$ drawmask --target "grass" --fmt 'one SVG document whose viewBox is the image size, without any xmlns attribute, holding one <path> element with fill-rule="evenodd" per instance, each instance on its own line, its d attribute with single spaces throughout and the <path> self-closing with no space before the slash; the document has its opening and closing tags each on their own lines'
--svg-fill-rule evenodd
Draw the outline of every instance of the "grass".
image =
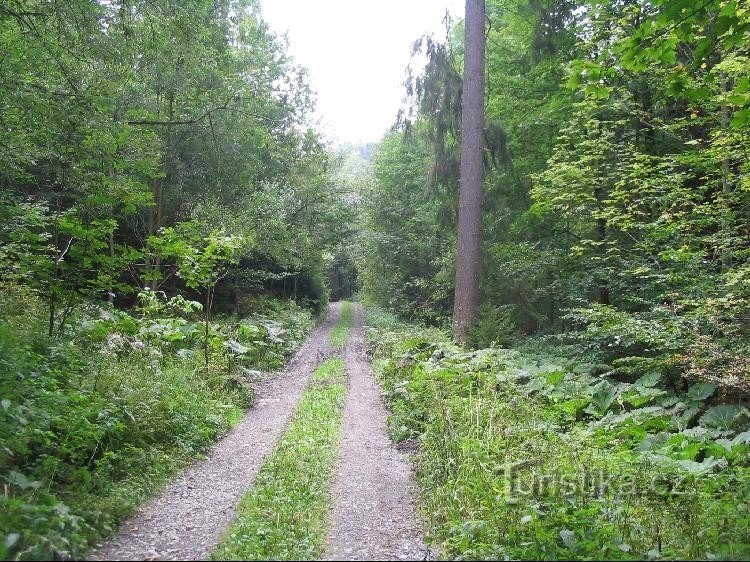
<svg viewBox="0 0 750 562">
<path fill-rule="evenodd" d="M 266 560 L 310 560 L 319 558 L 328 527 L 329 488 L 337 462 L 346 387 L 344 383 L 344 363 L 340 358 L 326 360 L 313 374 L 313 385 L 303 394 L 290 426 L 272 455 L 263 465 L 253 486 L 240 503 L 235 521 L 213 554 L 213 559 Z"/>
<path fill-rule="evenodd" d="M 352 322 L 354 314 L 354 309 L 352 303 L 347 301 L 343 301 L 342 304 L 341 314 L 337 325 L 331 333 L 330 338 L 332 345 L 336 348 L 342 348 L 346 341 Z"/>
<path fill-rule="evenodd" d="M 421 444 L 417 460 L 421 510 L 429 525 L 429 537 L 447 559 L 746 559 L 750 553 L 750 519 L 746 507 L 750 501 L 750 445 L 738 444 L 723 451 L 710 436 L 712 429 L 674 427 L 667 408 L 654 406 L 669 397 L 655 390 L 647 408 L 629 407 L 621 412 L 615 400 L 607 417 L 590 406 L 602 396 L 588 396 L 589 384 L 600 385 L 599 378 L 588 383 L 576 365 L 508 350 L 488 349 L 471 355 L 429 332 L 369 315 L 368 323 L 375 326 L 372 338 L 378 342 L 376 367 L 392 412 L 389 421 L 392 436 L 398 440 L 417 438 Z M 625 403 L 636 389 L 632 386 L 618 395 Z"/>
</svg>

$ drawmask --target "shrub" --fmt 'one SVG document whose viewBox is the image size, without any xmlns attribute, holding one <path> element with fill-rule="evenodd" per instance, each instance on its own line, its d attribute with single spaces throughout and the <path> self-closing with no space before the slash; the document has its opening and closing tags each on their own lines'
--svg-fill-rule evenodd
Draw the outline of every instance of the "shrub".
<svg viewBox="0 0 750 562">
<path fill-rule="evenodd" d="M 0 473 L 6 492 L 0 499 L 0 557 L 29 559 L 82 557 L 91 541 L 107 533 L 179 469 L 202 452 L 240 418 L 253 399 L 245 376 L 228 367 L 229 351 L 219 344 L 205 368 L 200 336 L 191 336 L 195 324 L 188 313 L 185 318 L 170 316 L 168 311 L 139 319 L 120 311 L 88 304 L 69 320 L 70 337 L 46 337 L 41 309 L 33 293 L 12 287 L 0 293 L 0 305 L 4 313 L 0 321 Z M 290 304 L 279 304 L 279 321 L 257 317 L 231 325 L 224 322 L 211 323 L 211 336 L 221 343 L 241 325 L 263 326 L 262 336 L 253 342 L 259 350 L 265 344 L 266 355 L 243 360 L 246 367 L 275 369 L 301 340 L 312 325 L 310 313 Z"/>
</svg>

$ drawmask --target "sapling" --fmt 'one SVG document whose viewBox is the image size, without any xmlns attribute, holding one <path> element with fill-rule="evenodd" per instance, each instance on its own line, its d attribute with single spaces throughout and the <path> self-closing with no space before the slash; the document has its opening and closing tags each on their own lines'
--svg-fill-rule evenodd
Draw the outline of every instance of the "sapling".
<svg viewBox="0 0 750 562">
<path fill-rule="evenodd" d="M 203 308 L 204 318 L 204 340 L 203 345 L 206 368 L 208 367 L 209 355 L 209 327 L 215 288 L 218 283 L 227 274 L 227 265 L 238 262 L 236 256 L 244 241 L 240 236 L 227 236 L 216 229 L 207 235 L 201 233 L 200 224 L 195 222 L 183 222 L 176 226 L 162 229 L 159 235 L 150 239 L 149 243 L 162 257 L 176 259 L 176 275 L 182 279 L 189 288 L 203 292 L 204 298 Z"/>
</svg>

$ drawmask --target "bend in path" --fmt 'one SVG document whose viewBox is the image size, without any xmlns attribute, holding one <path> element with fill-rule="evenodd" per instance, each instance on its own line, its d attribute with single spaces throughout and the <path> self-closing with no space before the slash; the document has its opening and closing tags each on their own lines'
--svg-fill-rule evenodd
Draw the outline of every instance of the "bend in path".
<svg viewBox="0 0 750 562">
<path fill-rule="evenodd" d="M 424 543 L 422 531 L 417 521 L 414 502 L 415 491 L 410 464 L 405 456 L 394 447 L 386 433 L 387 414 L 367 357 L 361 305 L 356 305 L 356 314 L 344 352 L 349 382 L 349 390 L 345 407 L 340 466 L 333 487 L 332 528 L 328 538 L 323 559 L 329 560 L 424 560 L 430 555 Z"/>
<path fill-rule="evenodd" d="M 140 509 L 138 514 L 123 523 L 115 537 L 90 553 L 89 560 L 199 560 L 208 558 L 233 518 L 237 504 L 254 480 L 265 457 L 274 447 L 286 428 L 302 392 L 308 384 L 312 372 L 321 361 L 332 354 L 329 335 L 340 314 L 340 307 L 334 303 L 329 311 L 325 322 L 314 331 L 292 360 L 284 372 L 260 385 L 256 390 L 257 402 L 237 426 L 211 449 L 206 459 L 191 466 L 162 492 Z"/>
</svg>

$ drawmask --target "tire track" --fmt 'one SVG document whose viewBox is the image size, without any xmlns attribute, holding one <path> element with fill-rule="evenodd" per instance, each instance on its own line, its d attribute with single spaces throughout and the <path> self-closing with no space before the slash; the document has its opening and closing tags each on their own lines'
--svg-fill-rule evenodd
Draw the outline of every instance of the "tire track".
<svg viewBox="0 0 750 562">
<path fill-rule="evenodd" d="M 410 464 L 407 458 L 394 447 L 386 433 L 387 413 L 367 359 L 361 306 L 356 304 L 356 314 L 344 353 L 349 381 L 349 389 L 344 415 L 344 423 L 340 465 L 333 487 L 332 528 L 328 538 L 324 556 L 324 560 L 424 560 L 431 554 L 424 544 L 422 530 L 417 520 L 413 498 L 415 493 Z"/>
<path fill-rule="evenodd" d="M 286 428 L 302 393 L 309 383 L 311 373 L 323 360 L 331 355 L 330 333 L 340 314 L 340 306 L 333 303 L 323 325 L 316 329 L 297 353 L 284 372 L 258 385 L 256 403 L 241 422 L 208 452 L 208 458 L 193 465 L 180 475 L 163 491 L 143 506 L 135 516 L 125 521 L 112 539 L 98 546 L 89 556 L 89 560 L 199 560 L 208 558 L 233 518 L 236 506 L 246 491 L 251 486 L 264 459 L 273 449 Z"/>
</svg>

